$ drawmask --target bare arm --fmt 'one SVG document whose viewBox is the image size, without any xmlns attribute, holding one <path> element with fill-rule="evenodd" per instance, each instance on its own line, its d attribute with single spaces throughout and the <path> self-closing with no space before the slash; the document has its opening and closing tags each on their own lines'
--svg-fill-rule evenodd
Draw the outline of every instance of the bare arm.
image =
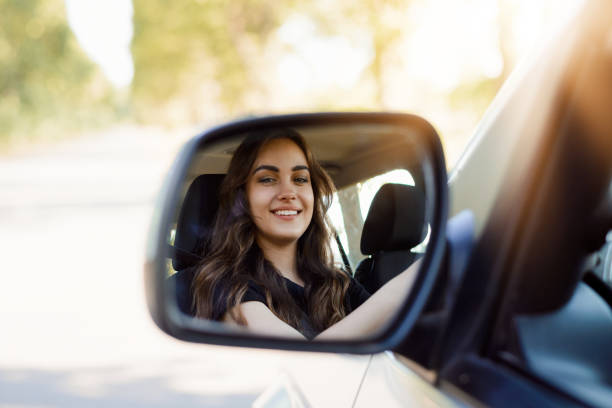
<svg viewBox="0 0 612 408">
<path fill-rule="evenodd" d="M 262 335 L 270 335 L 293 338 L 306 339 L 300 332 L 277 317 L 272 312 L 265 304 L 257 301 L 249 301 L 234 307 L 239 307 L 247 323 L 247 327 L 250 332 Z M 226 312 L 222 320 L 226 323 L 238 325 L 231 316 L 229 312 Z"/>
<path fill-rule="evenodd" d="M 381 328 L 398 309 L 412 285 L 421 261 L 417 261 L 404 271 L 389 281 L 376 292 L 364 303 L 343 319 L 319 334 L 315 339 L 332 340 L 349 339 L 370 334 Z M 252 301 L 238 305 L 246 321 L 249 330 L 259 334 L 304 339 L 303 335 L 292 327 L 276 317 L 263 303 Z M 234 322 L 227 312 L 224 317 L 225 322 Z"/>
<path fill-rule="evenodd" d="M 343 319 L 322 332 L 315 339 L 329 340 L 334 339 L 349 339 L 366 335 L 371 334 L 382 327 L 393 315 L 397 311 L 412 286 L 421 261 L 417 261 L 408 268 L 385 284 L 377 291 L 364 303 Z"/>
</svg>

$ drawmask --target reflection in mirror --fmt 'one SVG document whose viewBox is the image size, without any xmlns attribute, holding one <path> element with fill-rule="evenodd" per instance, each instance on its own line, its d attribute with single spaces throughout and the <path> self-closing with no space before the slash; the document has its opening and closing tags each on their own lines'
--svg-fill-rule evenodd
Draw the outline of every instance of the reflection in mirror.
<svg viewBox="0 0 612 408">
<path fill-rule="evenodd" d="M 426 250 L 433 200 L 429 165 L 413 130 L 392 124 L 317 125 L 259 130 L 204 144 L 196 154 L 183 183 L 183 198 L 177 208 L 174 226 L 168 233 L 167 288 L 183 318 L 212 329 L 304 339 L 357 339 L 373 335 L 387 323 L 406 298 L 418 270 L 419 259 Z"/>
</svg>

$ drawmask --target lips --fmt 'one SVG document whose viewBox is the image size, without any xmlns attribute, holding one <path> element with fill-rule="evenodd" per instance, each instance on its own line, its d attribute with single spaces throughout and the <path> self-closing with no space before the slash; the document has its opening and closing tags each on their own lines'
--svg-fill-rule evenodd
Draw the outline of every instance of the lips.
<svg viewBox="0 0 612 408">
<path fill-rule="evenodd" d="M 289 209 L 281 208 L 283 209 L 278 209 L 270 211 L 275 215 L 280 216 L 295 216 L 302 212 L 302 210 L 296 209 Z"/>
</svg>

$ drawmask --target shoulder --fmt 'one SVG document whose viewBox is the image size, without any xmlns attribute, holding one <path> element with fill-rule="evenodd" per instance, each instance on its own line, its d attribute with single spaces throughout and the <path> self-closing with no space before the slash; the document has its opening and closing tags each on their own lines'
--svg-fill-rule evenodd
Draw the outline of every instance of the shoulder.
<svg viewBox="0 0 612 408">
<path fill-rule="evenodd" d="M 267 307 L 266 297 L 264 288 L 253 281 L 249 280 L 244 295 L 238 300 L 229 302 L 228 299 L 232 284 L 228 282 L 217 286 L 214 291 L 213 298 L 214 320 L 221 320 L 228 310 L 228 304 L 233 302 L 233 305 L 247 303 L 259 303 L 266 307 Z"/>
<path fill-rule="evenodd" d="M 251 280 L 247 283 L 247 290 L 243 297 L 242 296 L 241 303 L 253 301 L 263 303 L 264 305 L 267 304 L 266 300 L 265 289 L 260 285 Z"/>
<path fill-rule="evenodd" d="M 194 295 L 192 286 L 194 278 L 198 272 L 198 268 L 194 266 L 177 272 L 169 277 L 168 280 L 174 287 L 174 292 L 176 297 L 177 305 L 180 311 L 188 315 L 194 316 L 193 299 Z M 229 289 L 231 285 L 225 284 L 219 284 L 214 290 L 212 302 L 214 306 L 214 319 L 218 319 L 225 313 Z M 266 304 L 265 290 L 259 285 L 250 280 L 247 285 L 247 290 L 239 303 L 252 301 L 259 302 Z"/>
</svg>

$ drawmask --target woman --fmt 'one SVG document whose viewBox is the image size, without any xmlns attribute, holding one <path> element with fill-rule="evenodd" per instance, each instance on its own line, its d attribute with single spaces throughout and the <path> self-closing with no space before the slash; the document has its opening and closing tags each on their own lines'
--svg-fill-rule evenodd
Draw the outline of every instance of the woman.
<svg viewBox="0 0 612 408">
<path fill-rule="evenodd" d="M 192 285 L 196 316 L 244 326 L 254 332 L 304 338 L 347 338 L 371 333 L 382 324 L 380 316 L 389 316 L 400 303 L 415 274 L 409 271 L 401 274 L 369 299 L 369 294 L 344 272 L 334 267 L 331 256 L 330 237 L 326 215 L 334 189 L 331 180 L 313 157 L 301 136 L 293 130 L 280 129 L 276 131 L 249 136 L 236 150 L 220 190 L 219 207 L 206 257 L 199 267 Z"/>
</svg>

